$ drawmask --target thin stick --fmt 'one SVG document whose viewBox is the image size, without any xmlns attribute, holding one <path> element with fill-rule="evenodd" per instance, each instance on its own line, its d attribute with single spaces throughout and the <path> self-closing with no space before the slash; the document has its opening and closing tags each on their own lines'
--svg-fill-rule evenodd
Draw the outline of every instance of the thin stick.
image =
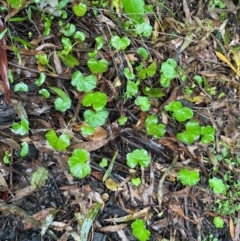
<svg viewBox="0 0 240 241">
<path fill-rule="evenodd" d="M 174 167 L 178 159 L 178 155 L 176 155 L 173 160 L 171 164 L 166 170 L 161 178 L 159 182 L 157 193 L 157 197 L 159 206 L 160 208 L 162 203 L 163 197 L 163 184 L 166 177 L 170 174 Z"/>
</svg>

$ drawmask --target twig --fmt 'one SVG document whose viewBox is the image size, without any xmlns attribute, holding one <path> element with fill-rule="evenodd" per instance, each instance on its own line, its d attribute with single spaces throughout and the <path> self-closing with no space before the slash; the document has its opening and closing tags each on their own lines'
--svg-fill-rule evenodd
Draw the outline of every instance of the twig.
<svg viewBox="0 0 240 241">
<path fill-rule="evenodd" d="M 170 174 L 174 167 L 178 159 L 178 155 L 176 155 L 173 160 L 171 164 L 166 170 L 161 178 L 159 182 L 157 193 L 158 204 L 160 208 L 162 203 L 163 197 L 163 184 L 166 177 Z"/>
</svg>

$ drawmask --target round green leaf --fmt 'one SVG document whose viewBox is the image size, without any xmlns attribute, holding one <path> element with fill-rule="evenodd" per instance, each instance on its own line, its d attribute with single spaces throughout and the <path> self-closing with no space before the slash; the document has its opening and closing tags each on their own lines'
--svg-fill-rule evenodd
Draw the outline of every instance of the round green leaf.
<svg viewBox="0 0 240 241">
<path fill-rule="evenodd" d="M 106 120 L 107 119 L 109 114 L 107 110 L 106 109 L 102 109 L 98 111 L 86 110 L 84 113 L 84 119 L 88 125 L 89 124 L 92 127 L 97 127 L 105 124 Z"/>
<path fill-rule="evenodd" d="M 156 116 L 152 115 L 151 115 L 147 116 L 147 117 L 145 121 L 145 125 L 148 126 L 152 125 L 153 124 L 157 124 L 158 120 Z"/>
<path fill-rule="evenodd" d="M 70 144 L 70 136 L 66 134 L 63 134 L 58 137 L 55 132 L 54 130 L 49 130 L 46 134 L 45 136 L 48 142 L 51 147 L 58 151 L 65 151 L 66 149 Z"/>
<path fill-rule="evenodd" d="M 184 107 L 178 110 L 174 111 L 173 116 L 175 118 L 180 122 L 186 121 L 187 119 L 191 119 L 193 116 L 193 112 L 190 108 L 186 107 Z"/>
<path fill-rule="evenodd" d="M 192 133 L 190 132 L 184 131 L 186 132 L 180 133 L 177 134 L 177 139 L 184 143 L 188 144 L 192 144 L 195 140 L 194 135 L 190 134 Z"/>
<path fill-rule="evenodd" d="M 152 125 L 147 125 L 146 129 L 148 134 L 154 137 L 155 138 L 160 138 L 164 136 L 166 132 L 166 128 L 164 124 L 150 124 Z"/>
<path fill-rule="evenodd" d="M 143 96 L 138 96 L 135 101 L 135 104 L 139 106 L 140 106 L 141 110 L 144 111 L 148 111 L 151 105 L 151 104 L 147 97 Z"/>
<path fill-rule="evenodd" d="M 87 8 L 85 4 L 79 3 L 79 5 L 77 5 L 73 6 L 73 12 L 74 12 L 76 16 L 80 17 L 84 16 L 87 10 Z"/>
<path fill-rule="evenodd" d="M 141 47 L 140 46 L 137 50 L 138 55 L 139 53 L 146 61 L 149 57 L 149 54 L 147 50 L 145 48 Z"/>
<path fill-rule="evenodd" d="M 173 101 L 171 102 L 163 108 L 167 111 L 172 111 L 173 112 L 178 110 L 182 108 L 182 103 L 179 101 Z"/>
<path fill-rule="evenodd" d="M 95 92 L 93 93 L 87 93 L 83 99 L 82 103 L 84 107 L 85 106 L 90 106 L 92 105 L 94 109 L 95 110 L 97 111 L 102 109 L 106 104 L 107 100 L 107 95 L 104 93 L 99 92 Z"/>
<path fill-rule="evenodd" d="M 200 179 L 199 172 L 195 170 L 193 170 L 191 171 L 186 168 L 184 168 L 180 170 L 178 174 L 178 177 L 180 181 L 183 185 L 188 185 L 192 186 L 197 184 L 198 183 Z"/>
<path fill-rule="evenodd" d="M 92 75 L 90 75 L 86 77 L 84 77 L 80 71 L 75 71 L 72 76 L 71 84 L 76 87 L 78 91 L 89 92 L 96 87 L 97 80 L 96 76 Z"/>
<path fill-rule="evenodd" d="M 99 61 L 93 58 L 90 58 L 87 63 L 88 66 L 90 70 L 93 74 L 97 74 L 102 73 L 107 71 L 108 67 L 108 61 L 104 59 L 99 60 Z"/>
<path fill-rule="evenodd" d="M 76 28 L 74 24 L 70 23 L 66 24 L 60 31 L 62 33 L 66 36 L 69 37 L 73 35 L 73 34 L 76 30 Z"/>
<path fill-rule="evenodd" d="M 127 157 L 127 165 L 131 168 L 135 168 L 138 164 L 143 167 L 147 167 L 149 164 L 151 160 L 151 159 L 146 150 L 142 149 L 137 149 L 132 152 L 127 154 L 126 159 Z"/>
<path fill-rule="evenodd" d="M 220 194 L 225 192 L 226 191 L 226 187 L 222 180 L 218 178 L 214 177 L 215 178 L 209 179 L 209 185 L 212 189 L 213 187 L 213 192 L 217 194 Z"/>
<path fill-rule="evenodd" d="M 145 37 L 149 37 L 151 35 L 152 31 L 152 26 L 149 24 L 145 22 L 144 22 L 140 24 L 137 24 L 136 29 L 136 33 L 140 35 L 143 35 Z"/>
<path fill-rule="evenodd" d="M 82 178 L 86 177 L 91 171 L 91 168 L 88 162 L 90 158 L 90 156 L 89 152 L 84 149 L 77 149 L 73 151 L 72 156 L 68 159 L 68 163 L 70 170 L 71 174 L 75 177 Z"/>
<path fill-rule="evenodd" d="M 29 123 L 27 119 L 23 118 L 20 123 L 15 123 L 15 121 L 12 125 L 12 129 L 15 134 L 24 135 L 28 133 L 29 129 Z"/>
<path fill-rule="evenodd" d="M 224 220 L 220 217 L 214 217 L 213 222 L 216 228 L 223 228 L 224 226 Z"/>
<path fill-rule="evenodd" d="M 146 229 L 146 227 L 145 222 L 141 219 L 137 219 L 131 224 L 132 232 L 133 236 L 134 236 L 140 241 L 145 241 L 149 240 L 150 236 L 150 231 Z"/>
<path fill-rule="evenodd" d="M 114 48 L 118 50 L 123 50 L 127 48 L 130 44 L 130 40 L 126 37 L 119 38 L 121 37 L 118 36 L 113 36 L 111 39 L 111 43 Z"/>
<path fill-rule="evenodd" d="M 76 31 L 73 35 L 74 38 L 82 42 L 84 41 L 86 37 L 84 33 L 80 31 Z"/>
<path fill-rule="evenodd" d="M 71 106 L 71 100 L 72 99 L 68 98 L 63 99 L 59 97 L 54 101 L 55 109 L 57 110 L 63 112 L 70 108 Z"/>
</svg>

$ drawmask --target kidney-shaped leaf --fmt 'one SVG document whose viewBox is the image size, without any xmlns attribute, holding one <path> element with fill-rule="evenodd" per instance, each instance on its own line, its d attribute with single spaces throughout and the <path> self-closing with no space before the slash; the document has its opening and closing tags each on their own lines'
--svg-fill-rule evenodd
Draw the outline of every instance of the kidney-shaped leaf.
<svg viewBox="0 0 240 241">
<path fill-rule="evenodd" d="M 90 156 L 89 152 L 84 149 L 77 149 L 73 151 L 72 156 L 68 159 L 68 163 L 70 170 L 71 173 L 74 177 L 83 178 L 88 175 L 91 171 L 91 168 L 88 162 L 90 157 Z"/>
</svg>

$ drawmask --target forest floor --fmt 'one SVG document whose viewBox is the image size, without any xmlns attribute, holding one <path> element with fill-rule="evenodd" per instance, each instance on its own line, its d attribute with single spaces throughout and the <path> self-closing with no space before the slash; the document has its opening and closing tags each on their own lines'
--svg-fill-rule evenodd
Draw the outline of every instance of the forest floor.
<svg viewBox="0 0 240 241">
<path fill-rule="evenodd" d="M 145 1 L 141 0 L 117 1 L 47 1 L 6 1 L 0 0 L 0 73 L 1 77 L 0 136 L 0 240 L 30 240 L 123 241 L 147 240 L 158 241 L 221 241 L 240 240 L 240 20 L 240 1 L 221 0 Z"/>
</svg>

